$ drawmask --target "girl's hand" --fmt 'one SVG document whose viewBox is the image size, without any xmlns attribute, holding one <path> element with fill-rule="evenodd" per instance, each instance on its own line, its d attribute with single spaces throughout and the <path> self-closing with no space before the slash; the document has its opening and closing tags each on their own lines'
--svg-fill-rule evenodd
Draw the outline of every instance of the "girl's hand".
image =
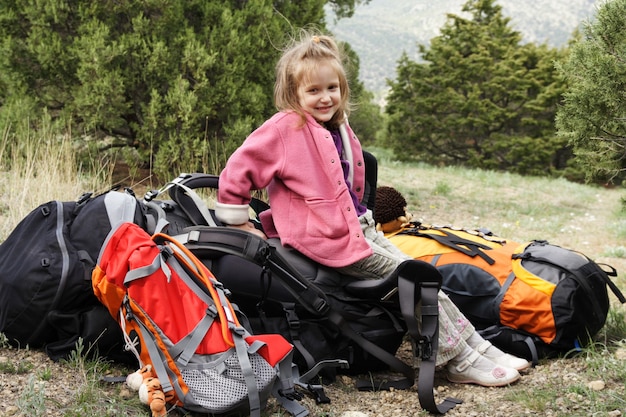
<svg viewBox="0 0 626 417">
<path fill-rule="evenodd" d="M 228 227 L 240 229 L 256 235 L 262 238 L 263 239 L 267 239 L 267 236 L 260 230 L 255 227 L 254 226 L 251 222 L 247 222 L 240 225 L 229 225 Z"/>
</svg>

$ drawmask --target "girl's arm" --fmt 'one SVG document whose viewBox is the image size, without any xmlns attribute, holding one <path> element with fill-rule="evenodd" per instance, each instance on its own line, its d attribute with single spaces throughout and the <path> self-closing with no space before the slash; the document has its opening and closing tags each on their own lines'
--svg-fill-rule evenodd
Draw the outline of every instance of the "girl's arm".
<svg viewBox="0 0 626 417">
<path fill-rule="evenodd" d="M 249 209 L 248 205 L 251 200 L 251 191 L 263 189 L 275 178 L 280 178 L 280 173 L 283 165 L 284 149 L 280 135 L 274 125 L 267 122 L 250 135 L 238 149 L 232 154 L 220 175 L 216 208 L 216 215 L 220 221 L 230 225 L 243 225 L 249 221 Z"/>
</svg>

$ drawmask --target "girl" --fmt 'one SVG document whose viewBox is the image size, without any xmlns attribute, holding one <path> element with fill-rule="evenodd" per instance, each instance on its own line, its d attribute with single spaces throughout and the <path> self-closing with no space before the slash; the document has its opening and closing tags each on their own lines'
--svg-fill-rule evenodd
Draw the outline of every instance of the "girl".
<svg viewBox="0 0 626 417">
<path fill-rule="evenodd" d="M 349 109 L 349 90 L 341 53 L 331 37 L 303 32 L 301 39 L 285 50 L 277 64 L 274 100 L 279 111 L 248 137 L 229 159 L 220 177 L 216 216 L 224 223 L 266 237 L 279 238 L 282 245 L 293 248 L 320 264 L 338 269 L 341 273 L 361 278 L 378 278 L 387 276 L 408 256 L 401 252 L 375 228 L 372 212 L 361 203 L 365 187 L 365 169 L 361 145 L 346 120 Z M 503 386 L 520 379 L 519 371 L 531 365 L 526 361 L 504 353 L 483 339 L 445 294 L 439 291 L 439 340 L 438 365 L 447 363 L 448 380 L 460 383 L 474 383 L 486 386 Z M 249 221 L 248 205 L 252 190 L 267 188 L 271 208 L 261 213 L 260 218 L 265 234 L 254 227 Z"/>
</svg>

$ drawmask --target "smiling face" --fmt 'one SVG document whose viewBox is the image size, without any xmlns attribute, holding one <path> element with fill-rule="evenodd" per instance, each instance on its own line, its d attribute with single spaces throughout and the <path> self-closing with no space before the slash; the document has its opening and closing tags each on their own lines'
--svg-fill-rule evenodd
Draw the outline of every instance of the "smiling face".
<svg viewBox="0 0 626 417">
<path fill-rule="evenodd" d="M 305 111 L 310 114 L 319 122 L 324 123 L 330 121 L 339 108 L 341 101 L 341 92 L 339 76 L 333 67 L 327 63 L 321 63 L 309 76 L 303 79 L 298 89 L 298 95 L 300 107 Z"/>
</svg>

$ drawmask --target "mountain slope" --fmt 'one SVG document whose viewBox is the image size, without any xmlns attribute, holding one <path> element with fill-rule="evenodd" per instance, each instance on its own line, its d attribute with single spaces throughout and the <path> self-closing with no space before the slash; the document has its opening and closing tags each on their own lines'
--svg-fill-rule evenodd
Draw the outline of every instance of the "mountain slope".
<svg viewBox="0 0 626 417">
<path fill-rule="evenodd" d="M 439 30 L 444 24 L 448 13 L 459 15 L 466 0 L 441 0 L 434 2 L 430 0 L 372 0 L 369 4 L 358 6 L 352 18 L 335 21 L 333 14 L 328 16 L 328 26 L 338 39 L 348 42 L 358 54 L 361 60 L 360 67 L 360 78 L 368 89 L 381 96 L 386 88 L 386 79 L 394 79 L 397 62 L 403 52 L 407 52 L 412 59 L 417 59 L 417 44 L 427 45 L 431 39 L 439 34 Z M 596 6 L 601 0 L 500 0 L 504 15 L 510 17 L 512 27 L 522 33 L 525 42 L 544 43 L 556 47 L 565 45 L 576 28 L 583 22 L 593 17 Z"/>
</svg>

